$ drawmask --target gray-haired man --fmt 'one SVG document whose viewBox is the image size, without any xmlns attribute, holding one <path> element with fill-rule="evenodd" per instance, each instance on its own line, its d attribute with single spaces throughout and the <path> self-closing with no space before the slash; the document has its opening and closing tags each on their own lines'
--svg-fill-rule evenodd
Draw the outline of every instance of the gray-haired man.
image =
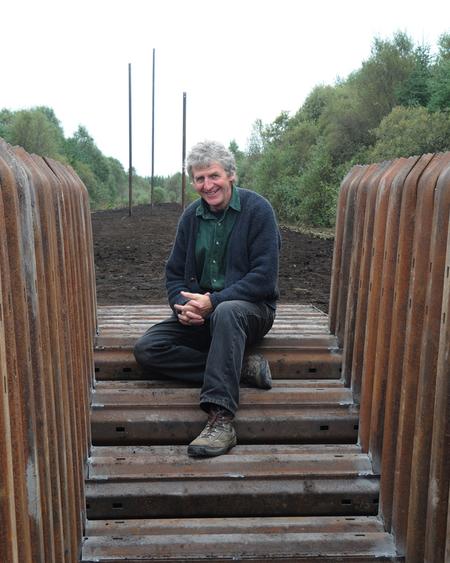
<svg viewBox="0 0 450 563">
<path fill-rule="evenodd" d="M 271 389 L 271 376 L 268 363 L 262 356 L 255 354 L 245 355 L 246 349 L 260 341 L 273 325 L 278 294 L 277 284 L 280 241 L 279 231 L 273 210 L 268 201 L 258 194 L 235 186 L 236 168 L 233 154 L 218 142 L 206 141 L 194 146 L 188 156 L 187 162 L 189 175 L 200 198 L 187 208 L 180 219 L 173 248 L 166 267 L 166 281 L 169 303 L 173 311 L 172 317 L 150 328 L 135 344 L 135 358 L 145 370 L 152 370 L 170 377 L 202 384 L 200 405 L 208 414 L 208 421 L 203 431 L 187 448 L 190 456 L 213 456 L 225 453 L 236 444 L 236 436 L 232 421 L 239 405 L 239 385 L 242 381 L 263 389 Z"/>
</svg>

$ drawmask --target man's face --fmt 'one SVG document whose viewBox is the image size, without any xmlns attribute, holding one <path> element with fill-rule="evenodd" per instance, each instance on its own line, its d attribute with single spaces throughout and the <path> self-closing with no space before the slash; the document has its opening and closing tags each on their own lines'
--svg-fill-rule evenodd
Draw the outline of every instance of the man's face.
<svg viewBox="0 0 450 563">
<path fill-rule="evenodd" d="M 224 210 L 228 205 L 232 195 L 232 184 L 235 178 L 234 174 L 228 175 L 220 164 L 215 163 L 205 168 L 192 168 L 193 185 L 195 190 L 214 212 Z"/>
</svg>

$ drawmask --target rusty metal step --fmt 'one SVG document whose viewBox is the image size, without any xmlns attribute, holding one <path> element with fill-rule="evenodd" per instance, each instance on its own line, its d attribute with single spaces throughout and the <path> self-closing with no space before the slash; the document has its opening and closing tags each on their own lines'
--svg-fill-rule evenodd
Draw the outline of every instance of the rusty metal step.
<svg viewBox="0 0 450 563">
<path fill-rule="evenodd" d="M 350 389 L 340 386 L 318 386 L 310 385 L 289 387 L 289 382 L 282 382 L 270 391 L 242 388 L 240 406 L 235 422 L 239 443 L 326 443 L 356 443 L 358 431 L 358 409 L 353 403 Z M 200 389 L 191 388 L 165 387 L 158 388 L 148 382 L 137 382 L 132 385 L 114 383 L 100 382 L 93 396 L 91 420 L 93 445 L 134 444 L 187 444 L 203 429 L 206 415 L 198 406 Z"/>
<path fill-rule="evenodd" d="M 369 458 L 355 445 L 329 445 L 265 446 L 237 446 L 226 455 L 215 458 L 197 460 L 188 458 L 185 447 L 95 447 L 90 458 L 86 486 L 87 514 L 89 519 L 126 518 L 225 517 L 319 515 L 375 515 L 378 510 L 379 477 L 373 474 Z"/>
<path fill-rule="evenodd" d="M 274 326 L 258 347 L 270 363 L 273 377 L 284 379 L 340 379 L 342 356 L 335 336 L 330 333 L 328 327 L 328 315 L 310 305 L 279 305 Z M 143 372 L 136 363 L 132 351 L 135 341 L 148 327 L 170 315 L 170 310 L 165 305 L 151 305 L 147 306 L 121 306 L 99 307 L 98 312 L 99 333 L 96 339 L 95 360 L 96 380 L 130 379 L 151 379 L 159 376 Z"/>
<path fill-rule="evenodd" d="M 270 362 L 273 379 L 308 379 L 312 377 L 320 379 L 339 379 L 341 375 L 342 354 L 339 349 L 318 345 L 313 347 L 311 343 L 307 343 L 303 340 L 296 345 L 292 342 L 288 345 L 282 346 L 278 343 L 271 346 L 260 346 L 259 349 Z M 158 374 L 144 373 L 135 361 L 130 345 L 123 348 L 95 348 L 95 371 L 97 380 L 121 380 L 128 379 L 132 380 L 158 378 Z"/>
<path fill-rule="evenodd" d="M 157 561 L 233 561 L 240 560 L 263 561 L 283 561 L 288 560 L 298 562 L 321 561 L 346 562 L 403 561 L 403 558 L 397 557 L 391 536 L 385 533 L 379 519 L 375 517 L 316 517 L 312 519 L 303 517 L 268 517 L 264 518 L 237 518 L 126 520 L 88 521 L 82 556 L 82 563 L 129 561 L 134 562 Z"/>
</svg>

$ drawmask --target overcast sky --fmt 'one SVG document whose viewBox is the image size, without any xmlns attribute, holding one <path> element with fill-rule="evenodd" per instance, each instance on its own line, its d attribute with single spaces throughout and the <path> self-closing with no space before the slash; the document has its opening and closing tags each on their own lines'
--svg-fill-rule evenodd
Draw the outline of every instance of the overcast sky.
<svg viewBox="0 0 450 563">
<path fill-rule="evenodd" d="M 450 3 L 446 0 L 375 0 L 221 0 L 3 0 L 0 12 L 1 23 L 0 108 L 15 110 L 41 105 L 53 108 L 68 137 L 81 125 L 85 126 L 103 153 L 118 158 L 128 170 L 128 63 L 132 64 L 133 98 L 133 164 L 140 175 L 149 175 L 151 170 L 152 49 L 156 49 L 155 143 L 155 175 L 171 174 L 181 169 L 182 141 L 182 95 L 187 92 L 187 147 L 204 138 L 216 139 L 227 145 L 233 138 L 245 149 L 254 121 L 258 118 L 269 124 L 283 110 L 295 113 L 316 84 L 334 84 L 337 77 L 345 77 L 369 57 L 374 36 L 390 39 L 396 31 L 405 31 L 415 42 L 429 44 L 435 52 L 438 36 L 450 30 Z"/>
</svg>

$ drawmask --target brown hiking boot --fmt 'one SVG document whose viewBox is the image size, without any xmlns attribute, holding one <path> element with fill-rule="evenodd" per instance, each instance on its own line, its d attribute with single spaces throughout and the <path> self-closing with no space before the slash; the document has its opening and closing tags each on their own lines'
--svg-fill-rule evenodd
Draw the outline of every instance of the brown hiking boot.
<svg viewBox="0 0 450 563">
<path fill-rule="evenodd" d="M 269 363 L 261 354 L 253 353 L 244 356 L 241 374 L 241 382 L 261 389 L 272 389 L 272 378 Z"/>
<path fill-rule="evenodd" d="M 189 444 L 188 449 L 188 455 L 195 457 L 207 457 L 218 456 L 224 454 L 237 444 L 237 440 L 235 431 L 232 423 L 233 417 L 232 413 L 224 409 L 218 407 L 212 409 L 208 415 L 208 421 L 205 427 L 198 437 Z"/>
</svg>

